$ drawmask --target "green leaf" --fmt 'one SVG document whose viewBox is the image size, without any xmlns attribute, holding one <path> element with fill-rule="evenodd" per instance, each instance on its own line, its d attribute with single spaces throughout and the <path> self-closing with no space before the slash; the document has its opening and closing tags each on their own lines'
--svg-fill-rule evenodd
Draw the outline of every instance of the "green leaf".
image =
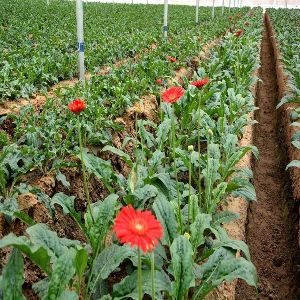
<svg viewBox="0 0 300 300">
<path fill-rule="evenodd" d="M 111 152 L 115 154 L 121 158 L 127 163 L 130 168 L 133 166 L 133 163 L 129 155 L 123 151 L 119 149 L 112 146 L 106 145 L 108 146 L 106 146 L 101 150 L 103 151 L 107 151 Z"/>
<path fill-rule="evenodd" d="M 38 294 L 39 298 L 43 299 L 43 298 L 47 296 L 48 290 L 49 281 L 49 277 L 47 277 L 33 284 L 32 287 L 35 293 Z"/>
<path fill-rule="evenodd" d="M 225 281 L 232 281 L 238 278 L 245 280 L 248 284 L 252 286 L 257 287 L 257 275 L 256 270 L 253 264 L 242 257 L 238 258 L 235 257 L 235 252 L 229 249 L 221 247 L 214 252 L 205 263 L 200 266 L 196 265 L 195 272 L 195 277 L 201 279 L 201 283 L 200 287 L 196 289 L 193 295 L 192 300 L 200 299 L 204 299 L 213 289 Z"/>
<path fill-rule="evenodd" d="M 63 291 L 58 299 L 59 300 L 78 300 L 79 298 L 79 297 L 76 293 L 75 291 L 70 291 L 67 290 Z"/>
<path fill-rule="evenodd" d="M 131 299 L 138 300 L 137 279 L 137 272 L 135 271 L 130 275 L 124 278 L 121 282 L 114 285 L 113 290 L 113 299 L 116 300 L 127 299 Z M 161 299 L 159 293 L 163 291 L 169 292 L 171 289 L 171 282 L 169 278 L 165 272 L 155 270 L 155 287 L 157 298 Z M 151 270 L 142 270 L 142 279 L 143 295 L 147 294 L 151 296 Z"/>
<path fill-rule="evenodd" d="M 291 161 L 286 167 L 286 170 L 291 167 L 295 167 L 300 168 L 300 160 L 295 160 Z"/>
<path fill-rule="evenodd" d="M 143 209 L 145 205 L 146 202 L 150 199 L 152 199 L 156 197 L 158 193 L 158 191 L 156 187 L 152 185 L 147 184 L 137 189 L 136 188 L 133 194 L 134 197 L 133 201 L 132 205 L 133 204 L 135 208 L 139 208 Z"/>
<path fill-rule="evenodd" d="M 24 282 L 24 268 L 23 257 L 18 249 L 13 249 L 11 253 L 7 263 L 4 268 L 2 274 L 2 278 L 0 287 L 2 291 L 2 295 L 3 299 L 10 300 L 19 300 L 26 299 L 22 293 L 22 286 Z"/>
<path fill-rule="evenodd" d="M 145 183 L 151 184 L 155 186 L 161 193 L 170 199 L 176 194 L 176 187 L 175 183 L 171 178 L 169 173 L 159 173 L 154 175 L 146 180 L 145 179 Z"/>
<path fill-rule="evenodd" d="M 228 223 L 234 220 L 239 219 L 240 215 L 237 213 L 236 213 L 229 211 L 221 211 L 223 212 L 218 212 L 213 215 L 213 225 L 219 225 L 223 224 Z"/>
<path fill-rule="evenodd" d="M 51 257 L 46 249 L 39 245 L 34 244 L 24 236 L 18 237 L 11 233 L 0 240 L 0 248 L 11 247 L 11 246 L 20 250 L 21 251 L 35 263 L 45 272 L 49 274 L 51 272 L 50 263 Z"/>
<path fill-rule="evenodd" d="M 167 118 L 165 118 L 158 127 L 157 133 L 157 137 L 156 140 L 158 144 L 159 145 L 160 145 L 166 141 L 167 140 L 168 140 L 171 127 L 171 119 Z"/>
<path fill-rule="evenodd" d="M 134 254 L 133 250 L 128 246 L 120 246 L 113 244 L 106 248 L 96 257 L 92 271 L 91 278 L 92 278 L 91 283 L 91 292 L 94 291 L 99 281 L 107 279 L 110 274 L 124 261 L 124 259 L 128 258 Z"/>
<path fill-rule="evenodd" d="M 65 175 L 59 171 L 57 171 L 56 178 L 56 179 L 62 183 L 64 187 L 69 188 L 70 188 L 70 182 L 67 180 Z"/>
<path fill-rule="evenodd" d="M 112 166 L 110 162 L 102 159 L 92 154 L 85 152 L 84 151 L 83 156 L 83 160 L 85 165 L 88 172 L 94 174 L 98 179 L 102 181 L 108 190 L 113 194 L 114 190 L 112 186 L 113 179 L 115 179 L 115 175 Z M 78 157 L 80 158 L 80 154 Z"/>
<path fill-rule="evenodd" d="M 172 241 L 179 235 L 177 234 L 178 226 L 174 210 L 170 202 L 166 200 L 164 196 L 160 194 L 155 200 L 153 205 L 153 209 L 155 213 L 158 220 L 159 220 L 163 227 L 163 234 L 162 243 L 165 245 L 171 245 Z"/>
<path fill-rule="evenodd" d="M 32 226 L 36 224 L 36 223 L 29 215 L 22 211 L 16 211 L 14 214 L 14 216 L 18 218 L 26 224 L 30 226 Z"/>
<path fill-rule="evenodd" d="M 300 141 L 292 141 L 292 143 L 296 148 L 300 149 Z"/>
<path fill-rule="evenodd" d="M 222 182 L 218 184 L 216 188 L 213 189 L 212 194 L 212 198 L 214 205 L 211 205 L 210 210 L 209 212 L 214 211 L 217 206 L 226 193 L 226 191 L 228 183 L 226 182 Z"/>
<path fill-rule="evenodd" d="M 75 196 L 71 196 L 65 195 L 66 194 L 59 192 L 61 193 L 57 193 L 52 197 L 51 202 L 52 206 L 54 206 L 54 204 L 57 204 L 61 206 L 63 210 L 64 214 L 69 214 L 77 223 L 80 227 L 80 228 L 84 229 L 84 226 L 81 220 L 81 214 L 76 211 L 74 205 Z"/>
<path fill-rule="evenodd" d="M 215 241 L 214 240 L 213 247 L 216 248 L 224 247 L 231 248 L 232 250 L 241 251 L 242 251 L 246 259 L 250 261 L 251 259 L 249 249 L 247 245 L 244 241 L 238 240 L 234 240 L 230 238 L 229 237 L 226 231 L 223 227 L 218 227 L 220 228 L 215 228 L 219 234 L 219 237 L 217 233 L 216 236 L 218 236 L 219 240 Z M 214 233 L 216 233 L 215 230 Z"/>
<path fill-rule="evenodd" d="M 112 194 L 106 198 L 102 201 L 96 202 L 91 205 L 92 214 L 95 222 L 92 221 L 92 217 L 89 210 L 84 216 L 85 220 L 85 224 L 88 236 L 89 236 L 89 240 L 94 251 L 97 252 L 97 248 L 103 246 L 103 241 L 107 234 L 109 228 L 113 221 L 116 207 L 117 203 L 118 195 Z"/>
<path fill-rule="evenodd" d="M 212 216 L 209 214 L 205 214 L 201 213 L 196 216 L 195 222 L 191 224 L 191 243 L 195 252 L 197 248 L 205 243 L 205 239 L 204 232 L 206 229 L 210 229 L 211 227 Z"/>
<path fill-rule="evenodd" d="M 258 149 L 254 146 L 247 146 L 241 148 L 237 151 L 232 154 L 226 161 L 225 165 L 223 169 L 222 175 L 224 179 L 226 179 L 235 171 L 235 167 L 238 162 L 243 158 L 248 151 L 252 151 L 256 158 L 258 157 Z"/>
<path fill-rule="evenodd" d="M 40 246 L 47 250 L 48 254 L 54 258 L 59 257 L 64 254 L 68 247 L 74 247 L 80 245 L 79 241 L 62 238 L 58 237 L 57 233 L 49 229 L 46 224 L 36 224 L 36 225 L 29 227 L 26 231 L 28 234 L 32 243 L 35 245 Z"/>
<path fill-rule="evenodd" d="M 173 242 L 170 248 L 171 255 L 172 259 L 173 270 L 175 279 L 175 281 L 172 285 L 172 293 L 176 300 L 180 300 L 185 299 L 186 294 L 194 279 L 193 270 L 193 252 L 191 243 L 183 236 L 178 236 Z"/>
<path fill-rule="evenodd" d="M 52 272 L 48 287 L 48 293 L 46 298 L 47 300 L 62 299 L 61 296 L 65 289 L 67 288 L 70 281 L 75 273 L 75 266 L 74 268 L 75 263 L 76 251 L 73 249 L 67 249 L 56 261 L 53 266 L 53 272 Z"/>
<path fill-rule="evenodd" d="M 77 251 L 75 259 L 75 267 L 76 273 L 78 277 L 82 277 L 87 266 L 88 258 L 88 253 L 86 249 L 82 248 L 78 250 Z"/>
</svg>

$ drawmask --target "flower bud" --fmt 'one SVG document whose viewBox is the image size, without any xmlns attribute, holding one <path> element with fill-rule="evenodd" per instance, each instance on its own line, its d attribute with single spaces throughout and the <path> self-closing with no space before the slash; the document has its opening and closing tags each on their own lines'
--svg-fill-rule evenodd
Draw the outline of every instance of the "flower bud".
<svg viewBox="0 0 300 300">
<path fill-rule="evenodd" d="M 208 134 L 211 136 L 213 136 L 213 132 L 209 127 L 208 132 Z"/>
<path fill-rule="evenodd" d="M 187 232 L 186 233 L 185 231 L 184 236 L 188 241 L 190 238 L 190 234 Z"/>
<path fill-rule="evenodd" d="M 194 150 L 194 149 L 193 145 L 189 145 L 188 147 L 188 151 L 191 152 L 195 151 Z"/>
</svg>

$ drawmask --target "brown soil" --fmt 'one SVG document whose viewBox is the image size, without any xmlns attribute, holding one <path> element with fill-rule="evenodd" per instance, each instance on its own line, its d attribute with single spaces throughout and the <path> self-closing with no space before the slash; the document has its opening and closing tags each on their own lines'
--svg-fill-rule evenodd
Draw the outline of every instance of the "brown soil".
<svg viewBox="0 0 300 300">
<path fill-rule="evenodd" d="M 298 252 L 297 237 L 297 223 L 298 213 L 291 195 L 288 175 L 285 169 L 287 163 L 285 150 L 281 141 L 281 128 L 278 120 L 278 112 L 275 108 L 278 100 L 278 89 L 274 54 L 268 30 L 265 28 L 261 47 L 261 62 L 260 77 L 263 82 L 258 84 L 258 95 L 257 104 L 259 108 L 256 117 L 259 123 L 254 127 L 254 143 L 260 151 L 260 157 L 258 161 L 254 161 L 254 183 L 257 194 L 257 202 L 250 205 L 248 219 L 247 232 L 247 241 L 253 261 L 258 271 L 259 283 L 258 293 L 241 281 L 237 288 L 236 299 L 276 299 L 280 300 L 287 299 L 299 299 L 300 295 L 299 284 L 299 277 L 295 269 L 297 265 L 296 260 Z"/>
</svg>

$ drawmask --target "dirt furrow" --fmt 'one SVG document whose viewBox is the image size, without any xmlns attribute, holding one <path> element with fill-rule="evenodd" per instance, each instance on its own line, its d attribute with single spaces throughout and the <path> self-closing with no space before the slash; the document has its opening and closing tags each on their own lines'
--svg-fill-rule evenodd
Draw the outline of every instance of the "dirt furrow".
<svg viewBox="0 0 300 300">
<path fill-rule="evenodd" d="M 262 81 L 258 87 L 258 95 L 257 104 L 259 108 L 256 115 L 258 123 L 254 129 L 254 144 L 258 147 L 260 154 L 259 160 L 254 161 L 254 183 L 257 195 L 257 203 L 250 204 L 247 229 L 247 241 L 253 261 L 257 269 L 259 278 L 259 286 L 258 293 L 241 282 L 238 285 L 236 299 L 240 300 L 260 299 L 293 300 L 300 299 L 299 286 L 299 278 L 297 274 L 296 258 L 298 254 L 297 237 L 297 212 L 291 194 L 289 180 L 285 167 L 287 163 L 287 157 L 281 135 L 281 127 L 276 106 L 278 99 L 278 90 L 274 56 L 269 34 L 265 26 L 261 47 L 261 62 L 260 77 Z"/>
</svg>

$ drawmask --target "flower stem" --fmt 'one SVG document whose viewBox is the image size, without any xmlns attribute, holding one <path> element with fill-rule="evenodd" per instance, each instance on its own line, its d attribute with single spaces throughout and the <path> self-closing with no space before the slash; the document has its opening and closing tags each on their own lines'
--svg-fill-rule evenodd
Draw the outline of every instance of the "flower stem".
<svg viewBox="0 0 300 300">
<path fill-rule="evenodd" d="M 154 252 L 152 252 L 151 263 L 151 279 L 152 295 L 152 300 L 155 300 L 155 265 Z"/>
<path fill-rule="evenodd" d="M 198 172 L 198 190 L 199 204 L 200 209 L 202 204 L 201 193 L 201 139 L 201 131 L 200 133 L 201 125 L 200 109 L 201 103 L 201 94 L 200 92 L 199 99 L 198 108 L 199 112 L 198 121 L 198 161 L 199 165 Z"/>
<path fill-rule="evenodd" d="M 176 162 L 176 155 L 175 146 L 176 148 L 175 141 L 175 123 L 174 119 L 175 119 L 174 113 L 172 110 L 171 119 L 172 117 L 171 122 L 172 137 L 173 155 L 173 163 L 175 175 L 176 185 L 177 196 L 178 206 L 178 218 L 180 231 L 181 235 L 183 233 L 183 229 L 181 211 L 181 206 L 180 195 L 178 178 Z"/>
<path fill-rule="evenodd" d="M 142 266 L 141 255 L 141 251 L 138 247 L 138 268 L 137 273 L 138 271 L 137 278 L 138 294 L 138 300 L 142 300 Z"/>
<path fill-rule="evenodd" d="M 191 217 L 191 189 L 192 172 L 191 154 L 190 153 L 189 166 L 189 189 L 188 194 L 189 192 L 188 197 L 188 225 L 189 225 Z"/>
<path fill-rule="evenodd" d="M 77 121 L 79 139 L 80 153 L 80 157 L 82 168 L 83 180 L 84 190 L 87 200 L 87 205 L 89 212 L 91 216 L 92 222 L 95 223 L 95 221 L 92 213 L 90 196 L 89 193 L 87 179 L 85 166 L 83 158 L 83 147 L 81 129 L 81 124 L 79 118 L 78 119 L 78 123 Z"/>
</svg>

